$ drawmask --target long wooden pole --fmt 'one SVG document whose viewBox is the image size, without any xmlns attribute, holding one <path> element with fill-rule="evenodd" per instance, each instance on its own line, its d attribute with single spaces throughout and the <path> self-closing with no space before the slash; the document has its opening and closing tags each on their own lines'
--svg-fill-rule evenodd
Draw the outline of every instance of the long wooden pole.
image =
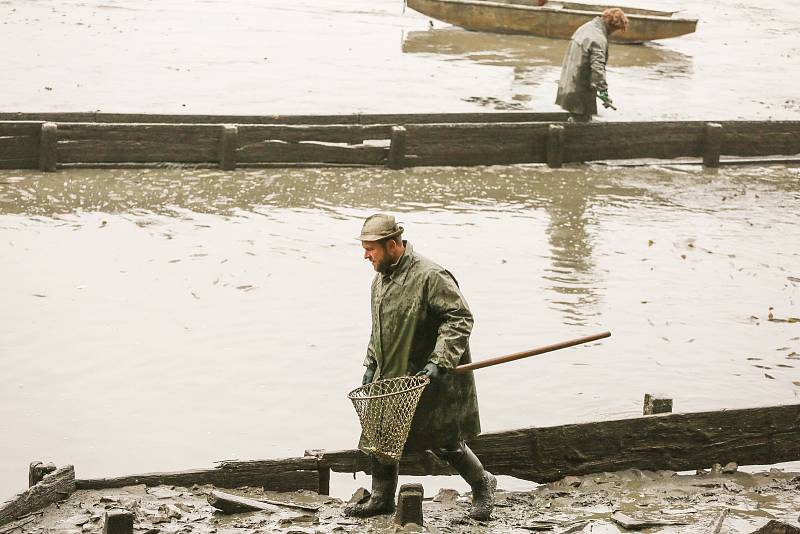
<svg viewBox="0 0 800 534">
<path fill-rule="evenodd" d="M 611 336 L 611 332 L 607 331 L 601 333 L 553 344 L 530 350 L 511 354 L 455 367 L 452 372 L 459 374 L 478 369 L 529 357 L 573 346 L 590 342 L 609 337 Z"/>
</svg>

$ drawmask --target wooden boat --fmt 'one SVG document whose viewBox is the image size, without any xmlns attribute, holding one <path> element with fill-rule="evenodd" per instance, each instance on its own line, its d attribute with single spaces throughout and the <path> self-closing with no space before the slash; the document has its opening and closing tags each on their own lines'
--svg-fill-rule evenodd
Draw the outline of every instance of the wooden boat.
<svg viewBox="0 0 800 534">
<path fill-rule="evenodd" d="M 540 7 L 537 0 L 407 0 L 408 7 L 435 19 L 471 30 L 504 33 L 524 34 L 561 39 L 569 39 L 578 27 L 600 14 L 603 10 L 613 6 L 554 1 L 547 1 Z M 612 35 L 611 41 L 622 43 L 636 43 L 679 36 L 695 32 L 698 19 L 677 17 L 671 12 L 622 7 L 630 21 L 627 32 Z"/>
</svg>

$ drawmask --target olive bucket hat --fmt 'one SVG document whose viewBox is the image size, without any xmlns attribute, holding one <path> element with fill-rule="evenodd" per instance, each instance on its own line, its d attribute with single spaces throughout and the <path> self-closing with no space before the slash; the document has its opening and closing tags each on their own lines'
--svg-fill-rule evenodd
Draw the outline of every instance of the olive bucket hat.
<svg viewBox="0 0 800 534">
<path fill-rule="evenodd" d="M 356 239 L 363 241 L 378 241 L 394 237 L 403 233 L 404 229 L 396 223 L 394 216 L 383 214 L 375 214 L 366 218 L 362 227 L 361 234 Z"/>
</svg>

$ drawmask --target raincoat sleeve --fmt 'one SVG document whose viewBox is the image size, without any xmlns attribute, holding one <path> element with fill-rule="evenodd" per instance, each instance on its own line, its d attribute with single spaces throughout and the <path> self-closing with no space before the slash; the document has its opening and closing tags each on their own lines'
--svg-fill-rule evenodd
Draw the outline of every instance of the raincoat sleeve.
<svg viewBox="0 0 800 534">
<path fill-rule="evenodd" d="M 432 313 L 437 317 L 441 319 L 434 350 L 429 360 L 439 367 L 448 369 L 456 367 L 467 348 L 473 324 L 473 317 L 453 277 L 447 270 L 432 272 L 428 280 L 428 305 Z"/>
<path fill-rule="evenodd" d="M 606 62 L 607 58 L 605 49 L 598 43 L 594 42 L 590 44 L 588 51 L 588 56 L 590 71 L 590 87 L 596 91 L 606 91 L 608 88 L 606 78 Z"/>
<path fill-rule="evenodd" d="M 371 308 L 372 312 L 371 323 L 371 332 L 363 365 L 367 367 L 377 367 L 377 361 L 375 355 L 375 343 L 374 339 L 375 331 L 374 301 L 375 287 L 374 280 L 371 289 Z"/>
</svg>

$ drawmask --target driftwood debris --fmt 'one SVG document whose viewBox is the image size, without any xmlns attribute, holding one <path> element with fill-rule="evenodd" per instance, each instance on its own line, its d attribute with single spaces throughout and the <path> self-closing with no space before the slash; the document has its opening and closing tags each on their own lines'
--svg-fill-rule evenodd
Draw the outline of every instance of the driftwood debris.
<svg viewBox="0 0 800 534">
<path fill-rule="evenodd" d="M 74 467 L 70 465 L 61 468 L 49 474 L 45 475 L 43 479 L 27 490 L 19 493 L 4 503 L 0 504 L 0 525 L 8 523 L 25 515 L 39 510 L 51 504 L 64 499 L 74 492 L 76 488 Z"/>
<path fill-rule="evenodd" d="M 687 523 L 673 520 L 653 519 L 636 519 L 618 511 L 612 514 L 611 519 L 619 525 L 628 530 L 640 530 L 660 526 L 684 525 Z"/>
<path fill-rule="evenodd" d="M 272 513 L 280 511 L 280 507 L 253 499 L 238 496 L 218 491 L 212 491 L 208 496 L 208 503 L 215 508 L 227 514 L 231 514 L 256 511 L 264 511 Z"/>
</svg>

